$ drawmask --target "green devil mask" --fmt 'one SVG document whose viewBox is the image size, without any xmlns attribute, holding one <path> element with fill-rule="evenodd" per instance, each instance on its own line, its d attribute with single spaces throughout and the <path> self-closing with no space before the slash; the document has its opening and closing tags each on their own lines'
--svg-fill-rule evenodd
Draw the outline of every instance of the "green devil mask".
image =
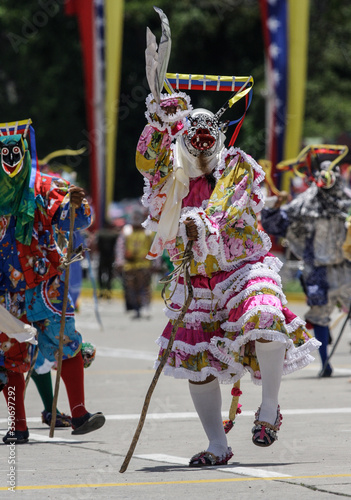
<svg viewBox="0 0 351 500">
<path fill-rule="evenodd" d="M 28 148 L 27 140 L 20 134 L 0 136 L 0 159 L 1 163 L 0 172 L 0 215 L 6 216 L 13 215 L 16 217 L 16 239 L 22 243 L 28 245 L 31 243 L 34 218 L 35 202 L 34 188 L 30 188 L 31 168 L 31 157 Z"/>
<path fill-rule="evenodd" d="M 26 150 L 23 137 L 21 135 L 18 141 L 10 136 L 9 140 L 6 141 L 6 143 L 0 140 L 0 149 L 1 165 L 5 173 L 11 178 L 17 175 L 22 169 L 24 162 L 24 157 Z"/>
</svg>

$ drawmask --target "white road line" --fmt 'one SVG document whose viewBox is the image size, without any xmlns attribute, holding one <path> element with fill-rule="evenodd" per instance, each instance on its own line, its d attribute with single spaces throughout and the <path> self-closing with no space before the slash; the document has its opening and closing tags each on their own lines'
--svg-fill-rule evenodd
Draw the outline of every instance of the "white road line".
<svg viewBox="0 0 351 500">
<path fill-rule="evenodd" d="M 246 476 L 265 478 L 282 477 L 288 478 L 292 476 L 272 471 L 268 471 L 263 469 L 248 467 L 221 467 L 216 469 L 217 470 L 222 472 L 229 473 Z M 188 466 L 190 460 L 182 457 L 163 454 L 141 454 L 139 455 L 135 455 L 135 458 L 143 459 L 157 462 L 175 464 Z"/>
<path fill-rule="evenodd" d="M 312 409 L 296 409 L 286 410 L 282 409 L 282 415 L 307 415 L 330 414 L 347 414 L 351 413 L 351 408 L 323 408 L 319 409 L 316 408 Z M 152 413 L 147 415 L 146 418 L 152 420 L 167 420 L 172 419 L 176 420 L 181 419 L 195 419 L 199 417 L 196 412 L 175 412 L 171 413 Z M 140 414 L 120 414 L 118 415 L 107 415 L 106 420 L 135 420 L 140 418 Z M 238 418 L 245 417 L 252 417 L 255 415 L 255 411 L 242 411 Z M 225 410 L 222 414 L 223 419 L 228 419 L 228 412 Z"/>
<path fill-rule="evenodd" d="M 61 437 L 56 437 L 50 438 L 49 436 L 45 436 L 40 434 L 32 433 L 29 428 L 29 436 L 30 440 L 44 442 L 52 443 L 53 442 L 64 442 L 73 443 L 78 441 L 74 439 L 69 439 Z M 6 434 L 6 432 L 0 431 L 1 436 Z"/>
<path fill-rule="evenodd" d="M 271 478 L 276 477 L 289 478 L 293 476 L 272 471 L 268 471 L 263 469 L 247 467 L 225 467 L 227 468 L 222 468 L 216 469 L 222 472 L 232 473 L 245 476 L 256 477 L 267 478 Z"/>
<path fill-rule="evenodd" d="M 188 466 L 189 464 L 189 459 L 184 458 L 180 457 L 163 454 L 142 454 L 138 455 L 135 455 L 135 458 L 137 458 L 154 461 L 159 462 L 175 464 L 184 465 Z"/>
<path fill-rule="evenodd" d="M 121 349 L 106 347 L 96 347 L 96 356 L 117 358 L 140 359 L 148 361 L 153 361 L 157 358 L 157 354 L 149 351 L 139 351 L 132 349 Z"/>
<path fill-rule="evenodd" d="M 282 409 L 282 415 L 312 415 L 335 414 L 351 414 L 351 407 L 349 408 L 324 408 L 302 409 Z M 175 412 L 171 413 L 153 413 L 147 414 L 146 419 L 153 420 L 167 420 L 171 419 L 176 420 L 182 420 L 197 419 L 198 417 L 197 412 Z M 106 420 L 116 421 L 122 421 L 137 420 L 140 418 L 140 414 L 118 414 L 114 415 L 105 415 Z M 247 417 L 254 417 L 255 411 L 251 411 L 242 411 L 238 418 Z M 41 422 L 41 418 L 37 417 L 27 417 L 27 423 L 36 423 Z M 226 411 L 221 413 L 224 420 L 228 418 L 228 412 Z M 8 422 L 7 418 L 0 418 L 0 425 Z"/>
</svg>

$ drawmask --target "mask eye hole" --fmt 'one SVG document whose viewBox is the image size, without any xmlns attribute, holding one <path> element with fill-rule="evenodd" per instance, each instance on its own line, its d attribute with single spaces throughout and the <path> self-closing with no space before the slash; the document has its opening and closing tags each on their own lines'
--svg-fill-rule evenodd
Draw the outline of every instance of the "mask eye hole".
<svg viewBox="0 0 351 500">
<path fill-rule="evenodd" d="M 211 120 L 207 120 L 207 122 L 206 122 L 208 126 L 212 126 L 212 121 Z"/>
<path fill-rule="evenodd" d="M 197 120 L 193 120 L 192 124 L 193 126 L 197 126 L 198 123 Z"/>
<path fill-rule="evenodd" d="M 20 152 L 20 148 L 17 146 L 16 145 L 13 149 L 13 151 L 15 154 L 19 154 Z"/>
<path fill-rule="evenodd" d="M 9 153 L 9 149 L 5 147 L 4 149 L 3 147 L 1 151 L 3 155 L 8 155 Z"/>
</svg>

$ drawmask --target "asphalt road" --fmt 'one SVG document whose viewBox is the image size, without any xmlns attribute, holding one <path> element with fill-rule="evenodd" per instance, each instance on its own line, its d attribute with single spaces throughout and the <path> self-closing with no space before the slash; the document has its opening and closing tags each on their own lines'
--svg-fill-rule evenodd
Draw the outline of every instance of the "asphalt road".
<svg viewBox="0 0 351 500">
<path fill-rule="evenodd" d="M 107 419 L 104 427 L 88 435 L 74 437 L 69 429 L 56 429 L 54 438 L 49 438 L 49 428 L 41 423 L 42 403 L 33 383 L 29 384 L 25 400 L 31 441 L 10 451 L 9 446 L 0 445 L 0 498 L 43 499 L 123 499 L 164 500 L 170 498 L 190 498 L 194 500 L 261 499 L 320 499 L 351 496 L 350 440 L 351 436 L 351 390 L 350 325 L 346 328 L 333 357 L 334 375 L 330 378 L 317 378 L 320 365 L 319 356 L 309 367 L 283 378 L 279 404 L 284 418 L 277 443 L 267 449 L 255 447 L 251 441 L 251 431 L 254 414 L 260 402 L 260 387 L 253 385 L 248 375 L 242 381 L 242 413 L 228 436 L 234 455 L 227 466 L 193 470 L 187 466 L 190 456 L 206 448 L 206 438 L 194 411 L 186 381 L 161 376 L 152 397 L 147 418 L 134 454 L 124 474 L 119 472 L 135 431 L 146 392 L 154 375 L 153 362 L 157 352 L 155 341 L 164 326 L 163 303 L 154 300 L 151 319 L 134 320 L 124 312 L 123 301 L 116 299 L 100 301 L 99 308 L 104 327 L 102 331 L 96 319 L 92 299 L 84 298 L 77 316 L 77 325 L 86 340 L 97 345 L 97 356 L 92 366 L 85 371 L 86 403 L 89 412 L 102 411 Z M 231 386 L 222 385 L 223 417 L 227 419 Z M 7 432 L 7 408 L 2 398 L 0 420 L 0 436 Z M 65 386 L 60 384 L 59 409 L 69 414 Z M 288 305 L 296 314 L 304 315 L 304 303 L 293 302 Z M 8 491 L 10 478 L 15 479 L 16 491 Z M 333 330 L 334 341 L 338 335 L 342 321 Z M 15 459 L 15 470 L 11 469 L 11 459 Z"/>
</svg>

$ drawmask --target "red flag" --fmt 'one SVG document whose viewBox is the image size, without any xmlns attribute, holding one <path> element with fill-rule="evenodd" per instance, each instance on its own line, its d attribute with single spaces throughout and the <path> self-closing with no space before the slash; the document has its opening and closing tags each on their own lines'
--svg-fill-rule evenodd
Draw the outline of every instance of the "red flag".
<svg viewBox="0 0 351 500">
<path fill-rule="evenodd" d="M 104 133 L 101 115 L 102 107 L 104 106 L 103 85 L 101 85 L 101 76 L 100 68 L 104 66 L 101 58 L 102 54 L 97 49 L 100 25 L 99 24 L 101 13 L 98 8 L 104 5 L 92 0 L 66 0 L 65 7 L 65 11 L 67 15 L 76 15 L 78 19 L 83 58 L 84 75 L 85 83 L 85 93 L 89 146 L 90 176 L 90 185 L 91 193 L 95 215 L 95 225 L 97 228 L 101 227 L 104 215 L 105 184 L 104 177 L 104 142 L 103 137 Z"/>
</svg>

